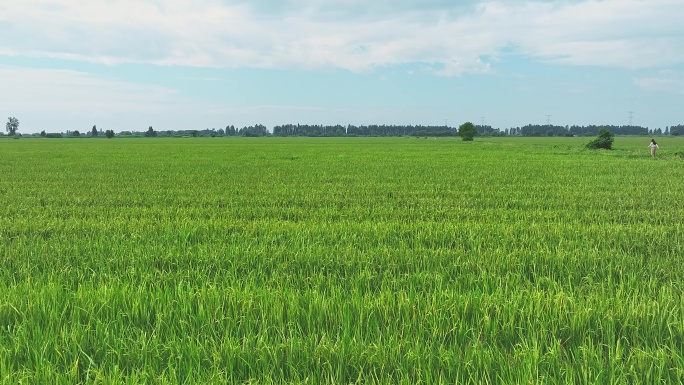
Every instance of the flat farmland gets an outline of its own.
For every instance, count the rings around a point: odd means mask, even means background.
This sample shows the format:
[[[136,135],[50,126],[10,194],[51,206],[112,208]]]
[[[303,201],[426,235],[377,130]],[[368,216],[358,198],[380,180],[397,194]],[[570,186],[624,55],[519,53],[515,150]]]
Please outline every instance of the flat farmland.
[[[684,375],[684,138],[663,137],[657,159],[650,159],[647,137],[616,137],[613,151],[584,149],[590,138],[478,138],[470,143],[451,138],[233,138],[0,139],[0,383],[129,384],[170,383],[404,383],[409,384],[598,383],[683,383]]]

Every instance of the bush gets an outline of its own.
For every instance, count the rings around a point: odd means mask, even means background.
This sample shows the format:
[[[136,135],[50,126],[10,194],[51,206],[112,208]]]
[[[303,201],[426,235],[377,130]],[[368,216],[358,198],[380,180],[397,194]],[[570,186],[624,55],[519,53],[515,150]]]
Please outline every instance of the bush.
[[[474,136],[476,136],[478,132],[474,125],[470,122],[467,122],[462,124],[459,128],[458,132],[461,137],[463,141],[473,141]]]
[[[598,135],[595,139],[588,143],[586,147],[590,149],[607,149],[611,151],[614,138],[614,134],[604,128],[601,128],[598,133]]]

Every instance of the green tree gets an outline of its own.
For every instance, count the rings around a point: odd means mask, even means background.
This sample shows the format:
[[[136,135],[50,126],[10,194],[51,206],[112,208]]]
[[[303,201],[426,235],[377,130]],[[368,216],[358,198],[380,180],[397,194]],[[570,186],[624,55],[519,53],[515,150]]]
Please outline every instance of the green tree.
[[[592,149],[612,149],[612,146],[614,138],[614,134],[605,128],[600,128],[597,137],[593,140],[587,144],[587,148]]]
[[[116,135],[115,134],[113,130],[106,130],[105,132],[105,136],[108,138],[112,138]]]
[[[80,132],[77,130],[74,131],[70,134],[75,137],[80,137]]]
[[[157,134],[154,130],[152,126],[149,126],[149,127],[146,133],[145,134],[146,137],[156,137],[157,135]]]
[[[40,134],[42,136],[40,137],[45,137],[47,135],[45,131],[43,129]]]
[[[458,132],[463,141],[473,141],[473,139],[477,134],[477,130],[475,126],[470,122],[466,122],[459,126]]]
[[[98,132],[95,124],[92,128],[91,132],[91,136],[93,137],[97,137],[98,136]]]
[[[6,130],[10,136],[11,136],[15,135],[18,130],[19,124],[19,120],[15,117],[9,117],[7,122],[6,125]]]

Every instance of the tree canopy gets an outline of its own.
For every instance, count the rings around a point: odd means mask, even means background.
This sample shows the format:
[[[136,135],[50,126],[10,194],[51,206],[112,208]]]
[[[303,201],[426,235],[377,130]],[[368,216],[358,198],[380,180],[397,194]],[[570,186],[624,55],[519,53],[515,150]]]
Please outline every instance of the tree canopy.
[[[612,146],[614,138],[614,134],[605,128],[600,128],[598,135],[596,138],[587,144],[587,148],[592,149],[608,149],[608,150],[612,149]]]
[[[476,136],[478,132],[473,123],[469,122],[466,122],[459,126],[459,131],[458,129],[459,135],[463,141],[473,141],[474,136]]]
[[[15,135],[18,130],[19,124],[19,120],[15,117],[9,117],[7,122],[6,125],[6,130],[10,136],[11,136]]]

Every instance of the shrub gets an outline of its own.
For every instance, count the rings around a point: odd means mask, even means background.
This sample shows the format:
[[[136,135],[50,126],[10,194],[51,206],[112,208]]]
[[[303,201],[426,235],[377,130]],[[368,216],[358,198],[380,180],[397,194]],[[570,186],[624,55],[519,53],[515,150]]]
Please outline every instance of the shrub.
[[[478,132],[474,125],[470,122],[467,122],[462,124],[459,128],[458,132],[461,137],[463,141],[473,141],[474,136],[476,136]]]
[[[608,150],[612,149],[612,146],[614,138],[614,134],[604,128],[601,128],[598,133],[597,137],[595,139],[588,143],[586,147],[590,149],[608,149]]]

